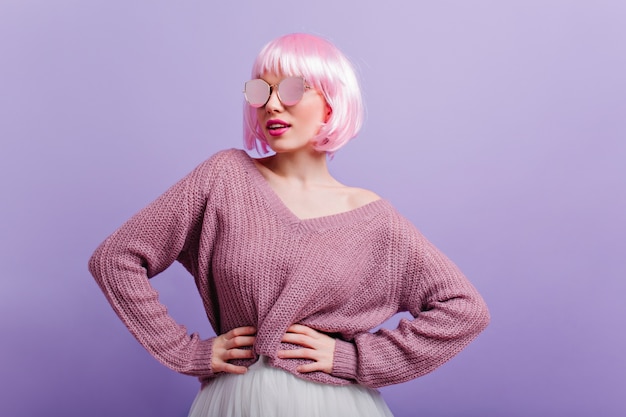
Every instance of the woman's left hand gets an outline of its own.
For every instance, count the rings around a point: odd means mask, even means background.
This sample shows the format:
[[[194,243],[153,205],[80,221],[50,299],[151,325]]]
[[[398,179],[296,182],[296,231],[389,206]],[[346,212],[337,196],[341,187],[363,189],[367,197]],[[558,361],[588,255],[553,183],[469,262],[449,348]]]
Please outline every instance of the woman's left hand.
[[[304,373],[316,371],[321,371],[329,374],[332,372],[335,346],[335,339],[325,334],[303,325],[295,324],[289,327],[281,341],[301,346],[303,348],[291,350],[282,350],[278,352],[278,358],[303,359],[308,359],[315,362],[299,366],[296,371]]]

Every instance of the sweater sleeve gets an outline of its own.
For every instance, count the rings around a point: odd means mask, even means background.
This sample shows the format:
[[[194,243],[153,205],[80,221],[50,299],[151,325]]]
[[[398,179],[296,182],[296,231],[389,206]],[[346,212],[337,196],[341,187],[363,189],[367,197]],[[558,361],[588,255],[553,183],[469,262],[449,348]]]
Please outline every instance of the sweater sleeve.
[[[364,332],[357,335],[353,341],[336,340],[333,375],[354,380],[365,386],[376,387],[404,382],[429,373],[460,352],[488,325],[490,318],[486,304],[478,292],[454,264],[407,221],[400,217],[396,235],[392,237],[389,260],[391,279],[400,285],[395,291],[398,295],[399,311],[409,311],[413,319],[401,319],[395,330],[381,329],[375,333]]]
[[[166,308],[158,299],[158,292],[149,284],[149,279],[166,269],[178,258],[189,259],[188,251],[197,241],[208,193],[215,179],[216,154],[174,185],[154,201],[135,215],[103,242],[96,250],[89,261],[89,269],[116,313],[140,343],[159,361],[177,372],[198,377],[212,377],[211,365],[212,339],[201,340],[197,333],[189,335],[185,327],[177,323],[168,313]]]

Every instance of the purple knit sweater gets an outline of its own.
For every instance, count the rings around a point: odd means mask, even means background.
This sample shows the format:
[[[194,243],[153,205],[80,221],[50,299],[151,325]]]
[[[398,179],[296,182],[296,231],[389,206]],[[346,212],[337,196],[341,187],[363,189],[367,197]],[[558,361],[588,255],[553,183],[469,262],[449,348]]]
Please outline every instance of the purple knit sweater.
[[[318,218],[300,220],[285,206],[244,151],[228,150],[215,154],[128,221],[101,244],[90,259],[89,268],[115,311],[140,343],[163,364],[178,372],[199,377],[203,383],[216,376],[211,370],[212,339],[202,340],[170,317],[148,280],[178,260],[193,275],[211,324],[218,335],[240,326],[251,325],[257,328],[255,354],[269,356],[270,364],[307,379],[335,385],[358,383],[372,388],[406,381],[428,373],[462,350],[489,322],[489,314],[483,299],[460,271],[385,200],[378,200],[351,211]],[[306,360],[276,358],[277,351],[296,347],[280,341],[286,330],[293,323],[301,323],[337,338],[332,375],[321,372],[298,373],[295,368]],[[414,319],[402,319],[395,330],[369,331],[400,311],[409,311]],[[250,365],[254,360],[238,360],[237,364]]]

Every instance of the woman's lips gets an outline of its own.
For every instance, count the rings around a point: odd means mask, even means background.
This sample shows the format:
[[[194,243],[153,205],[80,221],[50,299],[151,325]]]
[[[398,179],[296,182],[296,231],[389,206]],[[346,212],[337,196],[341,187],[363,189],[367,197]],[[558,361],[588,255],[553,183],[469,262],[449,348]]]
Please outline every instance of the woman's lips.
[[[281,120],[277,119],[272,119],[266,122],[266,128],[268,132],[271,136],[275,136],[275,137],[283,135],[291,126],[287,123]]]

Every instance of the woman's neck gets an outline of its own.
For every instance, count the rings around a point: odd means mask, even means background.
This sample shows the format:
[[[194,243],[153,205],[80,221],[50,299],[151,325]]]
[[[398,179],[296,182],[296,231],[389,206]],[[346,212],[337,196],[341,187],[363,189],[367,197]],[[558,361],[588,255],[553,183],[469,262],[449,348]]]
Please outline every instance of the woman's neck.
[[[286,181],[300,183],[305,185],[337,183],[331,175],[328,169],[326,153],[310,150],[312,151],[288,152],[279,153],[259,161],[276,176]]]

